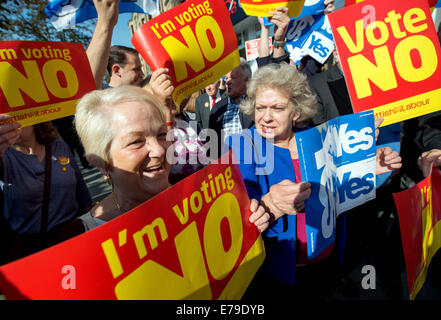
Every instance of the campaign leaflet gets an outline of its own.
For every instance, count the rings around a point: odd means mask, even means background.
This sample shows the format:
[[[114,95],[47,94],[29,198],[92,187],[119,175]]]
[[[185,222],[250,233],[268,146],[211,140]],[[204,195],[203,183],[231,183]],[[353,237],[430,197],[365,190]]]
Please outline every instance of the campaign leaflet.
[[[374,115],[372,111],[347,115],[335,118],[321,125],[295,134],[302,177],[302,181],[307,181],[311,183],[311,195],[305,202],[306,227],[308,254],[309,259],[315,258],[325,249],[334,242],[336,234],[336,219],[339,214],[375,198],[376,182],[375,176],[376,168],[376,150],[374,120]]]

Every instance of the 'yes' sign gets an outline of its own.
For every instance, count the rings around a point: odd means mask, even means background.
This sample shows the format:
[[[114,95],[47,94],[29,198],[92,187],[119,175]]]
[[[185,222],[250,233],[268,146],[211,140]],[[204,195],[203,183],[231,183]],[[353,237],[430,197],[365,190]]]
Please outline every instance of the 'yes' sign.
[[[311,195],[305,202],[306,224],[306,230],[308,241],[308,254],[309,258],[315,258],[335,241],[336,233],[337,216],[342,213],[375,198],[375,189],[376,153],[374,119],[372,110],[364,112],[337,117],[319,126],[299,132],[295,135],[298,148],[302,180],[311,182]]]
[[[376,118],[381,117],[385,119],[382,125],[386,125],[433,112],[441,108],[441,70],[439,66],[441,55],[440,45],[435,30],[427,0],[393,0],[387,1],[367,0],[329,14],[329,19],[345,76],[353,107],[355,112],[374,109]]]

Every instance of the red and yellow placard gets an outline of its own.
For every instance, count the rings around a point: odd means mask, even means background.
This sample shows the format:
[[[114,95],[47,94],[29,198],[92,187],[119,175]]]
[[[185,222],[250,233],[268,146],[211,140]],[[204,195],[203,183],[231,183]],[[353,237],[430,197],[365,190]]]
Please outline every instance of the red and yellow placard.
[[[20,122],[23,126],[27,126],[74,114],[77,100],[90,91],[96,89],[86,52],[81,44],[61,42],[29,41],[0,41],[0,114],[9,114],[11,118],[10,122]]]
[[[0,267],[0,291],[9,299],[240,299],[263,261],[265,254],[263,242],[256,228],[248,220],[250,203],[238,166],[231,164],[212,164],[138,207],[98,228],[36,254]],[[75,290],[66,285],[66,270],[75,270],[75,278],[68,281],[75,281]]]
[[[302,10],[305,0],[287,0],[283,1],[279,0],[241,0],[240,3],[243,9],[247,15],[252,16],[267,16],[265,17],[273,16],[268,13],[270,11],[275,11],[279,7],[288,7],[288,15],[291,17],[295,17],[299,16]]]
[[[153,70],[164,67],[168,68],[174,86],[173,99],[179,106],[181,101],[195,92],[214,82],[239,65],[239,56],[235,32],[230,19],[229,13],[224,2],[213,0],[189,0],[165,12],[144,24],[132,37],[132,43]]]
[[[345,0],[344,2],[344,6],[348,6],[365,1],[363,0]],[[429,4],[429,5],[432,12],[438,0],[427,0]]]
[[[383,126],[436,111],[441,109],[441,70],[440,66],[441,50],[430,12],[427,0],[392,0],[388,1],[374,0],[368,0],[331,13],[329,18],[334,38],[340,57],[354,112],[359,112],[374,109],[376,118],[384,116]]]
[[[423,286],[430,263],[434,255],[441,246],[441,175],[437,169],[433,168],[432,174],[424,180],[408,190],[393,194],[397,210],[398,210],[402,241],[405,260],[410,298],[413,300]]]

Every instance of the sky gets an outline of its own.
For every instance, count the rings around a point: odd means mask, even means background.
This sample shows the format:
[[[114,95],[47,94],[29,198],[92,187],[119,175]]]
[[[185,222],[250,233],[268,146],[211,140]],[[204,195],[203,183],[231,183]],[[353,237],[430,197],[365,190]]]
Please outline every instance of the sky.
[[[128,22],[131,18],[132,13],[124,13],[119,15],[118,21],[117,25],[116,25],[113,33],[111,45],[121,45],[133,48],[133,46],[131,42],[131,37],[128,25]]]
[[[118,23],[117,24],[114,30],[113,36],[111,45],[122,45],[133,48],[133,46],[130,40],[131,38],[130,32],[128,26],[128,22],[131,18],[132,13],[124,13],[119,15]],[[335,0],[335,1],[336,8],[340,8],[344,5],[344,0]]]

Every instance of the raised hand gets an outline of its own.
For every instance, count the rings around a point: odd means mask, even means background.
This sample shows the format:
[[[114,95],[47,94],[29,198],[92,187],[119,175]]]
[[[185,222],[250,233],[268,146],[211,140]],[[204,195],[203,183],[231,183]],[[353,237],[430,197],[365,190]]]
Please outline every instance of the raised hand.
[[[4,151],[10,146],[16,142],[20,136],[21,132],[20,128],[22,124],[15,122],[13,123],[0,125],[0,156],[3,155]],[[10,120],[11,116],[4,114],[0,114],[0,122],[6,121]]]
[[[172,98],[172,94],[174,90],[174,87],[172,83],[171,78],[168,74],[169,69],[165,68],[161,68],[154,71],[150,80],[149,85],[152,92],[163,104],[167,108],[166,117],[167,126],[172,128],[177,113],[175,104]]]
[[[422,153],[420,157],[418,159],[418,166],[419,166],[423,173],[424,177],[427,177],[430,173],[431,167],[432,169],[432,164],[436,167],[440,167],[441,165],[441,150],[439,149],[432,149],[432,150]]]
[[[325,8],[324,13],[327,14],[335,10],[334,0],[325,0],[324,2]]]
[[[282,41],[284,40],[287,29],[290,22],[290,18],[288,14],[288,8],[286,7],[279,7],[274,11],[269,11],[269,12],[272,16],[268,18],[269,21],[275,25],[274,30],[274,40],[278,41]]]

